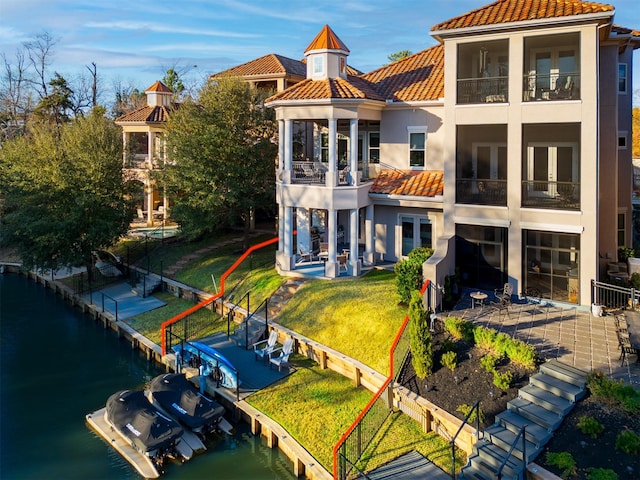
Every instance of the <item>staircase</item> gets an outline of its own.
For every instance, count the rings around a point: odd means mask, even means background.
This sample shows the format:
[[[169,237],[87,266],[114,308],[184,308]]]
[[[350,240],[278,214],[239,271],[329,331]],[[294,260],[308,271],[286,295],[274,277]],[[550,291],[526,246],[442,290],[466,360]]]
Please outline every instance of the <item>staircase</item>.
[[[145,298],[152,293],[159,286],[161,282],[160,278],[156,275],[152,274],[145,274],[140,280],[132,289],[131,292],[135,295]]]
[[[474,445],[472,454],[460,474],[460,479],[479,480],[492,480],[498,478],[498,470],[503,461],[507,459],[501,478],[505,480],[524,480],[526,476],[524,458],[525,454],[527,464],[535,459],[547,442],[551,439],[553,431],[559,427],[565,415],[569,413],[575,403],[585,395],[586,373],[556,360],[552,360],[540,366],[540,372],[531,377],[529,385],[520,389],[518,397],[508,402],[506,411],[496,415],[496,423],[484,431],[484,438]],[[524,425],[526,446],[523,454],[523,440],[519,438],[508,459],[507,455]]]

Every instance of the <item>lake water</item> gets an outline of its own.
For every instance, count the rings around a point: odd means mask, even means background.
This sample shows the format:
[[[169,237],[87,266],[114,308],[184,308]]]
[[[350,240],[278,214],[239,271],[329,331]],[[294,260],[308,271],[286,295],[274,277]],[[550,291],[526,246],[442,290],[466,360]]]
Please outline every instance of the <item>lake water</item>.
[[[132,467],[87,426],[84,415],[104,406],[107,397],[118,390],[140,388],[153,377],[164,372],[157,364],[148,361],[128,343],[69,305],[48,289],[18,275],[0,275],[0,479],[28,479],[137,479],[141,478]],[[235,437],[217,437],[210,440],[208,451],[183,464],[170,464],[163,478],[181,480],[210,478],[236,480],[245,479],[294,480],[289,460],[277,449],[269,449],[261,438],[252,435],[245,424],[237,424]]]

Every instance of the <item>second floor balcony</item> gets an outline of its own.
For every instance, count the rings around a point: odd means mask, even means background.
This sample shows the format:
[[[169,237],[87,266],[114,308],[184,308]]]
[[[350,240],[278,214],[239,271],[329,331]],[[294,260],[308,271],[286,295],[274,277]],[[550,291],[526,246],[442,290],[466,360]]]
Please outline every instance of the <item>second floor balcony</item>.
[[[498,77],[477,78],[461,79],[457,79],[457,104],[463,104],[492,103],[503,103],[508,102],[508,77],[504,76]]]
[[[570,72],[566,73],[542,74],[528,74],[524,76],[523,85],[523,102],[540,101],[576,100],[580,99],[580,76],[579,72]]]
[[[507,202],[507,181],[503,179],[488,179],[466,178],[462,178],[456,180],[456,203],[463,204],[488,205],[491,206],[506,206]]]
[[[318,161],[292,161],[291,183],[296,184],[303,184],[324,186],[326,182],[328,167],[326,163]],[[348,167],[344,167],[338,171],[338,186],[352,185],[351,173]]]
[[[576,182],[544,181],[533,180],[522,180],[522,207],[547,209],[570,210],[580,210],[580,184]]]

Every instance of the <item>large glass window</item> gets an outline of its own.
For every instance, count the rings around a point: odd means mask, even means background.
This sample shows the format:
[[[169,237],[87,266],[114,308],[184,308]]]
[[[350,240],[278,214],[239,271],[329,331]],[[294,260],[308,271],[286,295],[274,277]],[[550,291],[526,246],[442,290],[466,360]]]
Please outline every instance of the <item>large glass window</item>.
[[[368,153],[368,157],[369,163],[380,163],[380,132],[369,132]]]
[[[409,165],[413,168],[424,168],[426,165],[426,132],[424,128],[421,129],[409,128]]]
[[[414,249],[418,247],[432,247],[432,225],[429,219],[425,217],[415,216],[401,216],[401,228],[402,232],[401,251],[401,256],[406,256]]]
[[[525,288],[537,288],[545,298],[572,303],[579,303],[580,295],[579,286],[580,282],[579,267],[580,235],[574,234],[555,233],[529,230],[524,232],[524,253],[523,264],[526,268],[523,274]]]
[[[473,288],[488,289],[500,288],[507,280],[507,228],[470,225],[456,225],[456,267],[460,272],[462,284]]]

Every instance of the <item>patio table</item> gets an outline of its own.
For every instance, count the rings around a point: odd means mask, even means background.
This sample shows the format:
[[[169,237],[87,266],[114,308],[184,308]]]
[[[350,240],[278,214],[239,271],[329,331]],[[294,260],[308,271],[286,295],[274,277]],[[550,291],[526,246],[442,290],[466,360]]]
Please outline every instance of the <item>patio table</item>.
[[[625,319],[627,323],[629,339],[630,341],[631,347],[639,351],[640,351],[640,312],[632,311],[625,311]]]
[[[484,301],[488,298],[488,294],[478,291],[476,292],[471,292],[470,296],[472,300],[472,307],[474,310],[476,305],[479,305],[482,311],[484,305]]]

